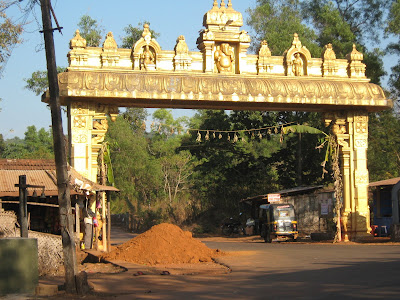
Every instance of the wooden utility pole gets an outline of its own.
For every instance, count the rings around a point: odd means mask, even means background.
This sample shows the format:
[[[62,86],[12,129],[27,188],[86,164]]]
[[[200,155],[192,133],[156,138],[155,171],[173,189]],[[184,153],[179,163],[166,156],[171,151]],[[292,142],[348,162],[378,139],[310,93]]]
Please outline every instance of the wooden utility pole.
[[[43,26],[47,65],[50,97],[50,102],[55,159],[57,178],[58,195],[60,220],[64,259],[65,275],[65,287],[67,293],[76,293],[77,289],[75,279],[78,272],[73,222],[73,218],[71,206],[70,191],[67,164],[67,160],[65,148],[65,143],[62,125],[61,108],[59,98],[59,90],[56,63],[53,33],[55,29],[52,27],[51,14],[50,16],[51,8],[50,0],[40,0],[41,6]]]
[[[20,236],[23,238],[28,238],[28,232],[27,211],[27,200],[26,179],[26,175],[20,175],[19,178],[19,185],[18,183],[19,191],[19,216],[20,232]]]
[[[19,188],[19,218],[20,230],[20,234],[22,238],[28,238],[28,223],[27,202],[27,189],[28,187],[33,188],[42,188],[44,193],[45,186],[33,185],[29,185],[27,184],[26,175],[20,175],[19,178],[19,183],[14,186]]]

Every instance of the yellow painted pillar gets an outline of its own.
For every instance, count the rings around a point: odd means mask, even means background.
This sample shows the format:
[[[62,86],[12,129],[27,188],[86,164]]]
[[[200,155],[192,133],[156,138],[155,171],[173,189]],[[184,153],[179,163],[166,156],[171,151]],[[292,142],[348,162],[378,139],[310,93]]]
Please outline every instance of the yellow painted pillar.
[[[355,190],[355,195],[354,199],[355,203],[355,215],[357,222],[355,227],[356,233],[356,238],[361,238],[371,232],[370,223],[370,212],[368,202],[368,196],[369,174],[367,167],[368,132],[368,114],[365,112],[355,112],[354,117],[353,128],[354,132],[353,136],[354,168],[354,174],[355,182],[354,186]]]
[[[71,102],[68,108],[68,117],[70,156],[70,165],[76,169],[80,174],[86,178],[90,178],[91,174],[90,166],[91,166],[89,153],[91,153],[91,139],[92,119],[89,112],[89,104],[84,102]]]
[[[340,157],[343,186],[343,199],[342,218],[344,233],[344,240],[353,239],[351,240],[361,239],[368,236],[371,230],[370,225],[370,213],[368,203],[368,193],[369,175],[367,167],[368,127],[368,116],[367,112],[361,111],[349,111],[347,112],[337,112],[325,115],[325,122],[328,124],[333,123],[332,131],[336,135],[338,143],[340,147]]]
[[[98,165],[97,160],[99,151],[104,140],[108,128],[107,113],[114,119],[118,113],[118,108],[87,102],[71,102],[68,108],[68,117],[70,156],[70,164],[84,177],[94,182],[97,182],[97,172]]]

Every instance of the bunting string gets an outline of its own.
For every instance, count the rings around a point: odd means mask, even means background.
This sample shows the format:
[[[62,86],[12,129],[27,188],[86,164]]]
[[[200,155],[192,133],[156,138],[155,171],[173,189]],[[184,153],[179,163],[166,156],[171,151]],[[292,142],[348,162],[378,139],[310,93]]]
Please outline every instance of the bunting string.
[[[246,137],[250,139],[257,139],[261,140],[274,134],[276,135],[280,134],[280,142],[284,141],[284,135],[296,131],[292,125],[299,125],[294,122],[265,127],[248,129],[236,130],[201,129],[191,128],[186,128],[183,126],[176,126],[159,123],[152,121],[149,130],[170,135],[178,134],[177,135],[196,133],[196,142],[200,143],[212,140],[221,140],[226,138],[226,140],[235,143],[240,142],[246,143]],[[141,125],[137,120],[135,125],[146,131],[148,122],[144,121]]]

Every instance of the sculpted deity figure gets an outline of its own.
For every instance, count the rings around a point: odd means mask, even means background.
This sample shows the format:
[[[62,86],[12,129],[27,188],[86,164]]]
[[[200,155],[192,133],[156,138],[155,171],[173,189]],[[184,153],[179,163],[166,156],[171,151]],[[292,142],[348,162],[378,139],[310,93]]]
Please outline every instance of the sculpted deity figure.
[[[302,76],[303,74],[303,61],[301,57],[300,53],[295,53],[294,58],[292,62],[292,70],[294,75],[297,76]]]
[[[143,48],[143,52],[141,55],[141,64],[143,69],[147,70],[147,66],[150,64],[154,64],[154,56],[151,50],[150,49],[149,45],[146,45],[144,49]]]
[[[217,68],[220,73],[231,72],[232,70],[234,59],[234,53],[231,49],[230,45],[227,43],[222,43],[219,49],[215,52],[214,56]]]

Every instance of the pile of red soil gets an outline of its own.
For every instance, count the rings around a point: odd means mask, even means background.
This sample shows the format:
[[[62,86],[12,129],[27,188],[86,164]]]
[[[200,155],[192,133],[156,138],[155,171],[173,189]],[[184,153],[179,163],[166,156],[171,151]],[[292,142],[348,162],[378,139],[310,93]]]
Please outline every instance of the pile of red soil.
[[[201,242],[193,238],[191,232],[184,231],[177,226],[170,224],[164,223],[152,227],[151,229],[123,244],[119,246],[114,250],[102,257],[107,260],[120,260],[140,264],[147,264],[149,265],[164,264],[193,263],[208,262],[212,261],[212,258],[220,254],[219,250],[214,250],[209,248]]]

